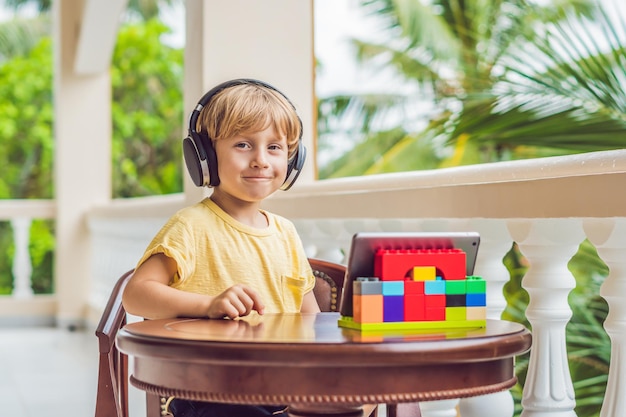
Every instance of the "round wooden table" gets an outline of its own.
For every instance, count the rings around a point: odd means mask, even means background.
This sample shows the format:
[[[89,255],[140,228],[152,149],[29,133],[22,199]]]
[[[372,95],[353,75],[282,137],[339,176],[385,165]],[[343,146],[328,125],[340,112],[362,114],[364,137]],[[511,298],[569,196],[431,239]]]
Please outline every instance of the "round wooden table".
[[[238,320],[174,319],[144,321],[128,324],[119,332],[116,342],[122,352],[132,357],[131,382],[135,387],[153,394],[214,402],[249,404],[284,404],[290,406],[290,414],[296,416],[361,415],[361,406],[365,404],[391,404],[466,397],[486,394],[508,389],[515,384],[514,357],[528,351],[531,345],[531,333],[523,326],[513,322],[488,320],[486,328],[445,330],[440,332],[368,333],[338,327],[339,314],[335,313],[279,314],[257,315]]]

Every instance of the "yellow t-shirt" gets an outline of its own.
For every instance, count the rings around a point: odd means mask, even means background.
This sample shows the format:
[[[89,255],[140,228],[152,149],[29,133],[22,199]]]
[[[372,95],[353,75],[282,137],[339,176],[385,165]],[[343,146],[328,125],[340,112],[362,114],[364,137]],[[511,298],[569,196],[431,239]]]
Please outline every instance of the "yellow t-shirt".
[[[246,284],[258,292],[265,305],[267,313],[295,313],[300,311],[304,294],[314,289],[315,280],[301,241],[293,224],[285,218],[263,211],[270,223],[266,229],[257,229],[238,222],[220,208],[211,200],[207,198],[199,203],[181,210],[172,216],[151,242],[139,262],[138,267],[153,254],[162,253],[176,261],[178,270],[170,286],[186,291],[216,296],[234,284]]]

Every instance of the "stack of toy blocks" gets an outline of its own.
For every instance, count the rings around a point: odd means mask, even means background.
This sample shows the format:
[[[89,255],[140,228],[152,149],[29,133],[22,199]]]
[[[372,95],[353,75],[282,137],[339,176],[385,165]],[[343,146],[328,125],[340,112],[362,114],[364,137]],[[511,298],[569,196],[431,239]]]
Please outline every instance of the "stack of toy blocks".
[[[375,255],[374,264],[374,277],[357,278],[353,285],[353,320],[341,320],[340,325],[363,330],[442,329],[455,328],[484,327],[486,323],[486,283],[481,277],[465,275],[466,267],[466,253],[459,249],[413,249],[409,250],[378,250]]]

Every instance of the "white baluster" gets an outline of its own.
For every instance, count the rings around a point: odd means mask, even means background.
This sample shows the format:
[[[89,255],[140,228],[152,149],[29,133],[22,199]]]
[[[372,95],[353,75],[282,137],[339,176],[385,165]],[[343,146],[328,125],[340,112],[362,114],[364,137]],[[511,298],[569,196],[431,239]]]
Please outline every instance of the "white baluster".
[[[584,221],[584,229],[590,242],[594,244],[600,257],[609,267],[609,274],[600,289],[600,294],[607,302],[609,306],[609,312],[605,321],[604,327],[611,340],[611,357],[609,375],[600,417],[626,416],[626,397],[623,392],[626,385],[626,334],[626,219],[620,219],[590,219]]]
[[[27,218],[15,218],[11,220],[14,239],[15,251],[12,270],[14,277],[13,297],[18,298],[26,298],[34,296],[31,284],[32,266],[29,251],[29,237],[30,233],[31,219]]]
[[[506,300],[503,293],[503,287],[510,279],[510,274],[503,262],[503,258],[511,248],[512,242],[505,220],[493,219],[472,219],[462,226],[462,230],[479,232],[481,237],[477,258],[473,274],[482,277],[487,281],[487,317],[491,319],[500,319],[503,311],[506,307]],[[514,413],[514,402],[510,391],[502,391],[502,392],[476,397],[461,399],[459,405],[460,414],[464,417],[511,417]]]
[[[430,401],[420,402],[419,404],[422,417],[457,417],[457,411],[456,407],[459,401],[458,399],[453,399],[451,400]]]
[[[576,417],[574,391],[568,364],[566,349],[565,328],[572,314],[568,301],[568,295],[577,283],[567,267],[568,262],[577,251],[584,237],[581,219],[538,219],[513,221],[509,222],[509,229],[514,240],[518,242],[519,248],[529,262],[529,267],[521,285],[528,291],[530,299],[526,315],[532,326],[533,341],[528,372],[525,383],[522,402],[523,410],[521,417]]]

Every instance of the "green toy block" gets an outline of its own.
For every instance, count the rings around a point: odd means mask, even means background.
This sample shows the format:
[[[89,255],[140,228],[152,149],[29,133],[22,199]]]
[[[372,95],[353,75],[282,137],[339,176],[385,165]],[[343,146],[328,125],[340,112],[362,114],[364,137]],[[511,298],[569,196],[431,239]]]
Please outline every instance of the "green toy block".
[[[486,281],[482,277],[474,276],[468,276],[466,282],[467,294],[486,293]]]
[[[466,280],[446,280],[445,283],[445,295],[459,295],[466,294]]]

